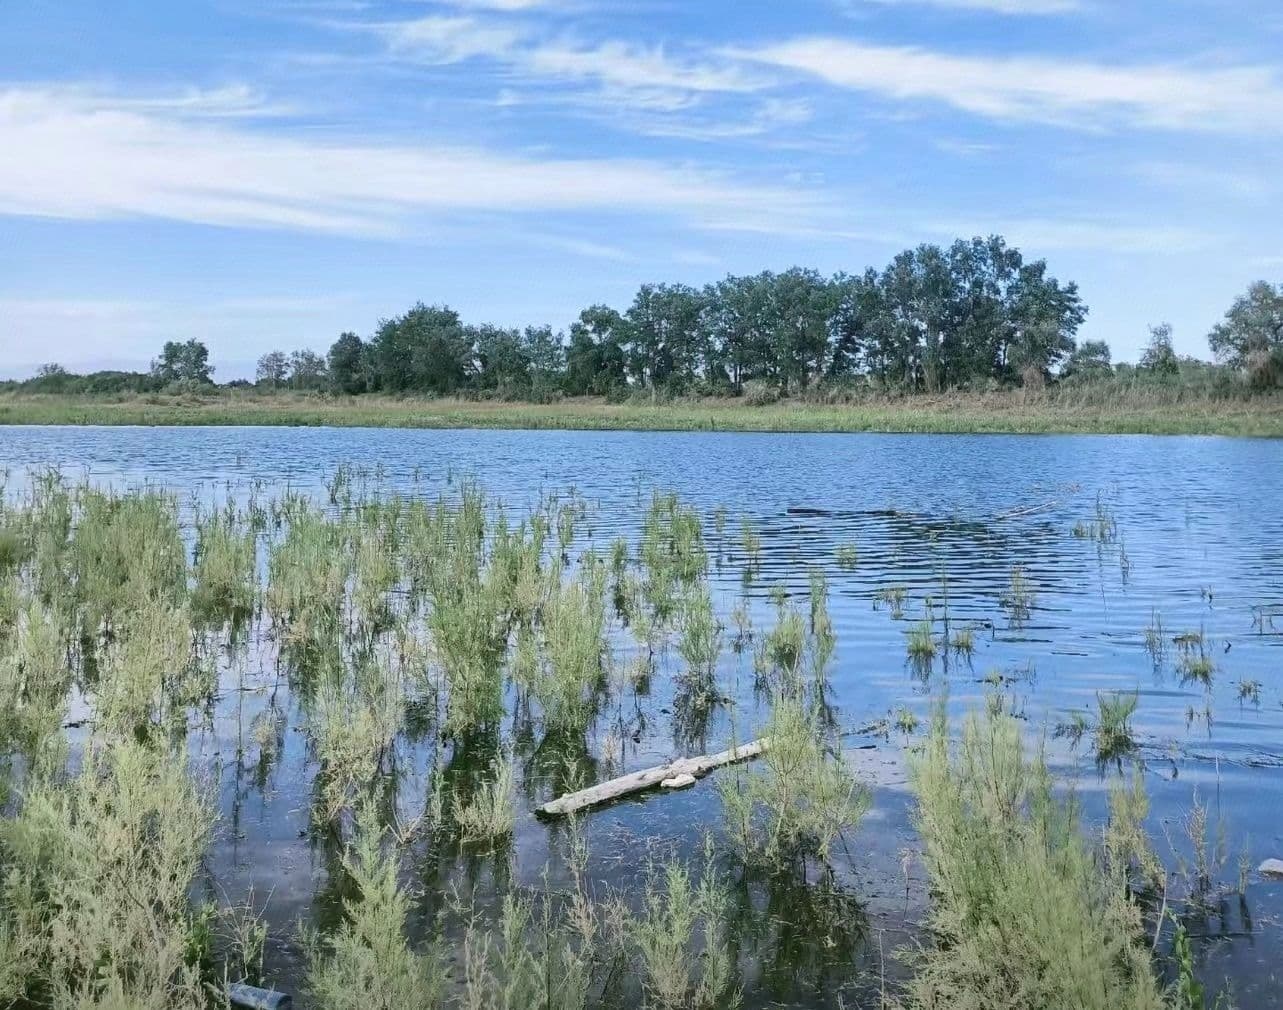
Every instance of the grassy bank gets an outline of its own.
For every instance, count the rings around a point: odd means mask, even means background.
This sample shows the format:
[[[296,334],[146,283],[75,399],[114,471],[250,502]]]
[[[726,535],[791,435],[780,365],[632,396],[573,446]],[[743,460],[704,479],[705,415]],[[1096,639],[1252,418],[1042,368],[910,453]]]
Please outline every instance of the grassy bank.
[[[967,394],[864,399],[853,403],[833,404],[785,401],[754,407],[735,400],[689,399],[655,403],[611,403],[595,398],[575,398],[549,404],[383,397],[375,395],[352,397],[222,391],[206,395],[101,397],[0,393],[0,424],[115,425],[235,425],[636,430],[726,430],[730,431],[1008,433],[1125,433],[1283,436],[1283,398],[1277,395],[1235,399],[1175,395],[1085,396],[1070,392]]]

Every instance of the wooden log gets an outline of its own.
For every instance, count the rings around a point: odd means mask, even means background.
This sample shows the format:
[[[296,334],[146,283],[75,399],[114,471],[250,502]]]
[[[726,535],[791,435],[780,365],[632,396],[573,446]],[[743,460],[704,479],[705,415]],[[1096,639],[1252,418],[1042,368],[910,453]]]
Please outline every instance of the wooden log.
[[[540,806],[536,811],[539,816],[551,818],[565,816],[584,809],[608,803],[627,795],[655,787],[667,780],[683,774],[688,774],[698,778],[719,767],[758,757],[768,749],[769,742],[766,737],[714,754],[677,759],[665,764],[644,769],[574,792],[562,795]]]

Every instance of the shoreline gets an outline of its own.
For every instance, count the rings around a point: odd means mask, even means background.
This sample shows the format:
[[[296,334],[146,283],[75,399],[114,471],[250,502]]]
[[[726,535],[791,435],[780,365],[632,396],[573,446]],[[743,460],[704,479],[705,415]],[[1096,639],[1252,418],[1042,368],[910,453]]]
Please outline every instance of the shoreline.
[[[1155,434],[1283,437],[1283,398],[1271,396],[1240,400],[1193,398],[1184,401],[1107,404],[1076,402],[1042,393],[1025,400],[1018,391],[1000,394],[963,394],[877,399],[848,404],[821,404],[791,400],[753,407],[734,400],[695,399],[653,404],[609,403],[599,398],[574,398],[547,404],[473,400],[396,398],[367,394],[356,398],[293,394],[181,396],[95,397],[52,394],[0,394],[0,425],[380,427],[384,428],[455,429],[789,432],[809,433],[1062,434]]]

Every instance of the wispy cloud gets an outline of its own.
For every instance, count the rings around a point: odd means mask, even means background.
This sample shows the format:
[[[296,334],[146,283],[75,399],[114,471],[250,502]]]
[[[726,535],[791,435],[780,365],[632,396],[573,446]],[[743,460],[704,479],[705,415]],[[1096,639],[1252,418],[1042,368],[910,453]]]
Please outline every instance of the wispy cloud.
[[[1186,64],[1117,65],[1047,57],[1000,57],[957,55],[914,46],[889,46],[831,37],[808,37],[734,54],[768,65],[817,77],[832,85],[892,99],[933,101],[995,120],[1026,121],[1088,127],[1136,126],[1174,130],[1283,132],[1283,83],[1277,70],[1267,66],[1202,67]]]
[[[1093,218],[1031,218],[993,219],[955,219],[933,222],[928,232],[944,240],[960,235],[1000,233],[1015,244],[1036,252],[1070,250],[1128,254],[1160,254],[1183,253],[1206,249],[1216,244],[1216,237],[1198,229],[1177,225],[1120,222]]]
[[[256,128],[253,122],[195,120],[161,102],[115,101],[109,96],[88,95],[83,88],[29,87],[0,89],[0,146],[23,157],[0,159],[0,213],[79,219],[152,217],[219,225],[385,236],[407,233],[412,227],[477,211],[522,214],[556,211],[664,213],[689,224],[715,224],[749,214],[760,220],[791,220],[817,211],[817,198],[779,184],[757,185],[726,174],[650,160],[542,158],[492,150],[434,145],[425,147]]]
[[[536,84],[595,88],[617,105],[623,103],[656,108],[682,109],[702,95],[749,93],[767,88],[772,81],[759,69],[751,68],[741,61],[675,54],[662,46],[646,46],[614,40],[587,42],[566,36],[550,37],[526,24],[504,19],[434,15],[410,20],[360,25],[383,38],[392,57],[445,65],[474,59],[492,64],[511,76]]]
[[[1010,15],[1051,15],[1068,13],[1085,9],[1085,4],[1080,0],[848,0],[847,6],[854,7],[860,4],[874,4],[882,6],[922,5],[948,9],[979,11]]]

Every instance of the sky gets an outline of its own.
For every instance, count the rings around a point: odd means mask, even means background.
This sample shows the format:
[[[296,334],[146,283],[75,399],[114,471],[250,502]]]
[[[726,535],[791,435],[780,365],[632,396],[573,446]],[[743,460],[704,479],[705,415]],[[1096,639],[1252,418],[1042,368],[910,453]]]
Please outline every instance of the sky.
[[[364,335],[417,301],[450,304],[469,322],[566,326],[587,304],[628,305],[639,283],[669,280],[701,285],[727,275],[804,265],[829,273],[883,265],[902,248],[997,232],[1079,288],[1091,311],[1079,339],[1107,339],[1117,360],[1135,360],[1153,323],[1171,322],[1178,352],[1207,356],[1206,332],[1253,279],[1283,280],[1283,5],[1276,0],[599,0],[117,0],[0,1],[0,377],[24,377],[45,361],[73,369],[144,368],[166,339],[204,340],[221,380],[252,375],[256,358],[268,349],[325,348],[345,329]]]

